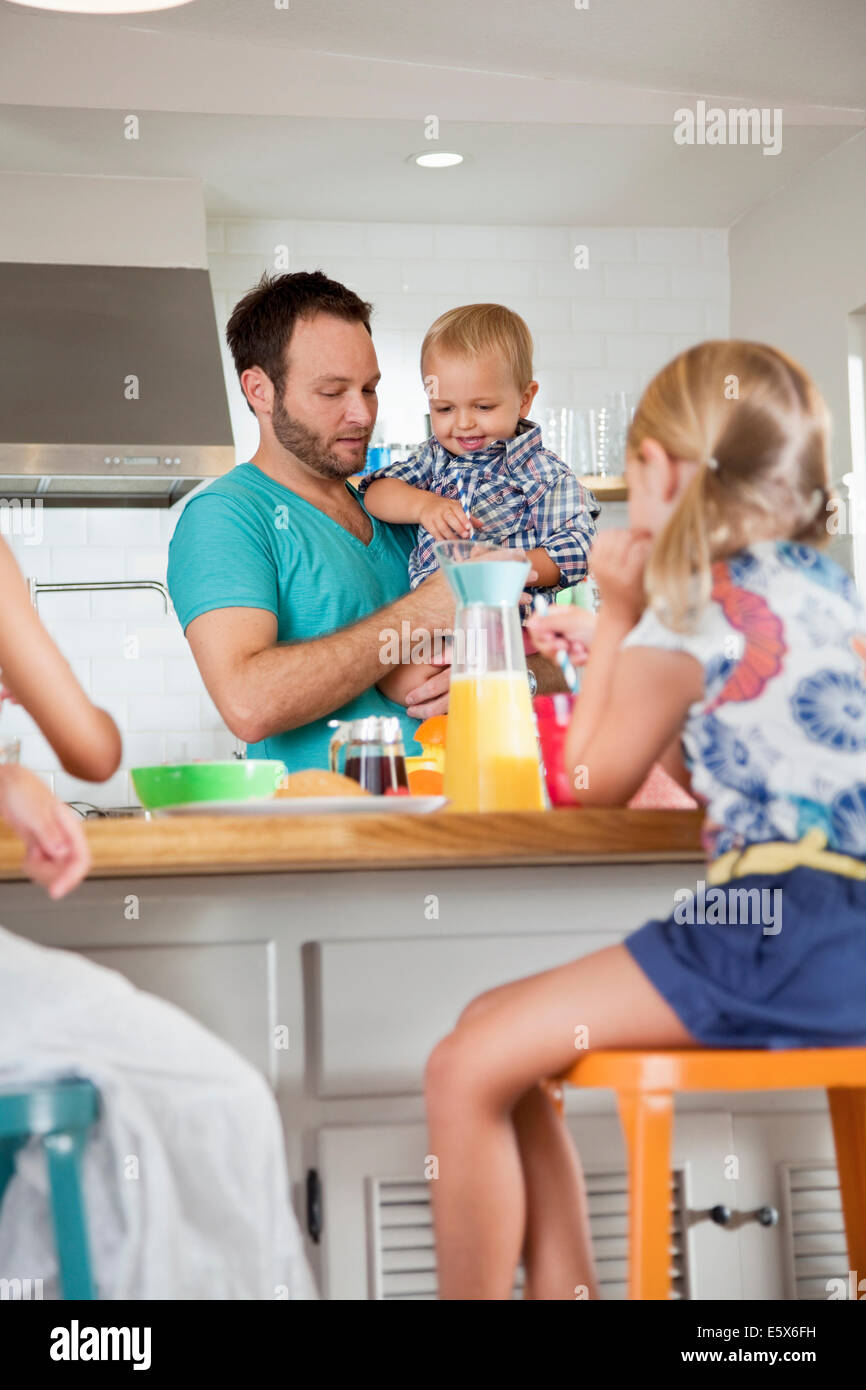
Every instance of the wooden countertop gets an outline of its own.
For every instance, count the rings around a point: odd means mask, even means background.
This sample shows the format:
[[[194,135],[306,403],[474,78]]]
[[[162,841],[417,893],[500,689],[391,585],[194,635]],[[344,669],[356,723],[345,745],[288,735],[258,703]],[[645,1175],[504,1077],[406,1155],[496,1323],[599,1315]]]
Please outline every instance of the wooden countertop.
[[[328,870],[399,869],[438,866],[500,866],[621,862],[632,863],[703,859],[699,836],[702,812],[689,810],[564,809],[544,812],[464,814],[445,811],[418,817],[392,814],[163,817],[84,823],[93,859],[90,877],[99,878]],[[4,826],[0,826],[0,881],[21,880],[22,843]]]

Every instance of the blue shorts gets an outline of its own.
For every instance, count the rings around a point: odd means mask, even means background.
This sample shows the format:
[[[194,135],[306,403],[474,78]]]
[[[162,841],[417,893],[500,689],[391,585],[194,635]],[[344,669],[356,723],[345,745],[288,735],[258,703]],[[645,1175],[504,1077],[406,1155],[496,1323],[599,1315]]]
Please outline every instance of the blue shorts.
[[[624,943],[638,964],[696,1039],[709,1046],[780,1048],[834,1046],[866,1046],[866,882],[803,866],[781,874],[750,875],[700,893],[700,881],[677,892],[674,913],[665,920],[652,920],[628,936]]]

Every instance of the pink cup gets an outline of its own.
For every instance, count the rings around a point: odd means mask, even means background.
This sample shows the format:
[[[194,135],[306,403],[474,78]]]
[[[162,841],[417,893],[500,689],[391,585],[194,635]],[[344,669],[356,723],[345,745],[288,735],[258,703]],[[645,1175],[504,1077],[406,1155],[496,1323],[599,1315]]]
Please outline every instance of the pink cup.
[[[548,793],[552,805],[573,805],[578,803],[570,778],[565,768],[564,747],[576,695],[568,692],[536,696],[533,702],[536,716]]]

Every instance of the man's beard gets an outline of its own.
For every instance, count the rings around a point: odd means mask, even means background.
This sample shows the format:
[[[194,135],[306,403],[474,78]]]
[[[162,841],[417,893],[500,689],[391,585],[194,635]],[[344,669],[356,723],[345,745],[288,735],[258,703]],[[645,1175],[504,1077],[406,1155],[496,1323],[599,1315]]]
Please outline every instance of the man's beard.
[[[337,457],[317,434],[299,421],[290,416],[282,401],[275,397],[271,418],[274,435],[282,447],[293,454],[305,465],[323,477],[336,480],[342,480],[359,471],[364,462],[346,462]],[[358,438],[369,438],[369,433]]]

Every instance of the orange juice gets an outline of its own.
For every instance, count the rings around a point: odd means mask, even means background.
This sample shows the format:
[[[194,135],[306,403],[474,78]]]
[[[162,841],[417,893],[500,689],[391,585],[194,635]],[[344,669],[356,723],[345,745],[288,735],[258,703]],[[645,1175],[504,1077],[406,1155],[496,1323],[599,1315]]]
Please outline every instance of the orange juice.
[[[450,689],[444,792],[455,811],[540,810],[545,807],[532,707],[527,679],[523,671],[503,671],[475,675],[453,674]]]

